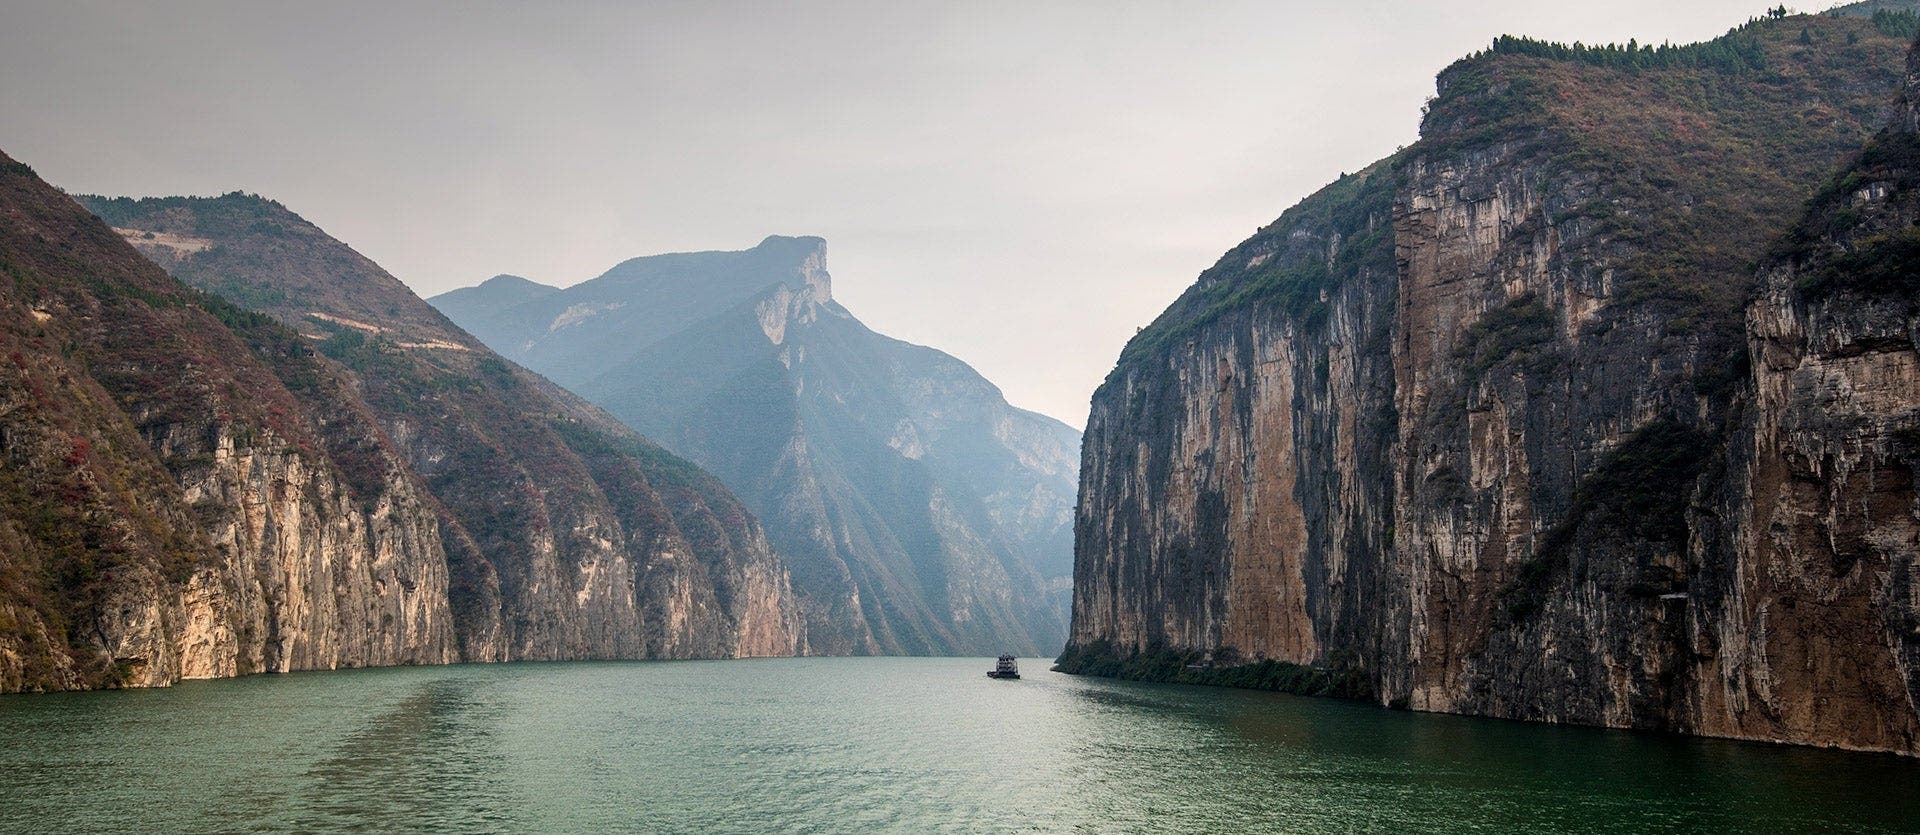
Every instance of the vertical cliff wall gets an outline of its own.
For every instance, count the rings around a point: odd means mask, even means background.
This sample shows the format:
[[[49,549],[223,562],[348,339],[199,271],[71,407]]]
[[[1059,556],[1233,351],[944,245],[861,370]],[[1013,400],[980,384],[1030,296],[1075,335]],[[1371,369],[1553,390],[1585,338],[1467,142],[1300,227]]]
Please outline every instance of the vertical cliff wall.
[[[1894,123],[1812,201],[1805,217],[1772,252],[1747,317],[1752,376],[1740,425],[1724,457],[1730,478],[1714,511],[1731,528],[1721,548],[1734,555],[1709,594],[1691,601],[1696,627],[1690,643],[1701,680],[1693,707],[1707,732],[1909,751],[1920,749],[1920,607],[1915,562],[1920,559],[1920,525],[1914,484],[1920,457],[1920,193],[1920,53],[1914,53]]]
[[[1685,48],[1592,50],[1510,40],[1443,73],[1417,145],[1310,198],[1229,254],[1131,344],[1093,402],[1081,476],[1073,644],[1127,655],[1167,647],[1218,668],[1264,658],[1360,678],[1378,701],[1418,709],[1911,750],[1904,732],[1848,730],[1843,719],[1806,720],[1839,694],[1852,705],[1836,712],[1904,727],[1912,710],[1902,668],[1885,664],[1905,638],[1860,605],[1826,626],[1829,641],[1747,642],[1747,660],[1721,659],[1705,637],[1761,605],[1751,527],[1733,531],[1719,499],[1744,463],[1748,424],[1768,433],[1771,419],[1744,392],[1784,386],[1750,374],[1746,303],[1756,287],[1752,265],[1840,160],[1886,119],[1886,101],[1901,79],[1905,43],[1860,18],[1803,17],[1756,22],[1714,42]],[[1893,554],[1912,516],[1910,485],[1884,474],[1875,536]],[[1852,600],[1890,600],[1901,560],[1889,555],[1854,594],[1825,581],[1805,583]],[[1874,376],[1881,410],[1912,404],[1891,365]],[[1839,635],[1877,635],[1888,651],[1845,662]],[[1771,651],[1771,680],[1754,672],[1753,653]],[[1831,408],[1816,398],[1797,401],[1812,415]]]
[[[1387,456],[1394,437],[1390,341],[1396,313],[1392,202],[1399,173],[1392,161],[1351,176],[1307,200],[1228,255],[1127,348],[1119,367],[1096,394],[1087,429],[1077,524],[1073,644],[1107,640],[1135,652],[1159,645],[1229,650],[1228,657],[1272,658],[1305,664],[1371,651],[1379,629],[1381,574],[1391,509]]]

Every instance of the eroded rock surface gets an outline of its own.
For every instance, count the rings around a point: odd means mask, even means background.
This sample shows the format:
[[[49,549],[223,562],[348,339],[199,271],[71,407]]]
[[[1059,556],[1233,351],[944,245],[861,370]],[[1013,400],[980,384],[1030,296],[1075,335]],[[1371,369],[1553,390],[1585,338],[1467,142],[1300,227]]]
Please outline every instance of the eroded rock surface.
[[[1744,26],[1693,59],[1633,67],[1515,47],[1473,57],[1444,72],[1419,143],[1314,195],[1228,254],[1132,344],[1093,401],[1079,499],[1073,646],[1201,651],[1218,667],[1268,659],[1364,677],[1379,702],[1425,710],[1913,751],[1914,499],[1908,430],[1916,406],[1912,293],[1806,295],[1805,265],[1754,269],[1842,159],[1887,121],[1887,100],[1906,78],[1905,44],[1855,17],[1798,17]],[[1882,172],[1849,180],[1838,227],[1875,217],[1873,231],[1812,233],[1844,253],[1912,230],[1903,181]],[[1888,274],[1920,272],[1917,259]]]

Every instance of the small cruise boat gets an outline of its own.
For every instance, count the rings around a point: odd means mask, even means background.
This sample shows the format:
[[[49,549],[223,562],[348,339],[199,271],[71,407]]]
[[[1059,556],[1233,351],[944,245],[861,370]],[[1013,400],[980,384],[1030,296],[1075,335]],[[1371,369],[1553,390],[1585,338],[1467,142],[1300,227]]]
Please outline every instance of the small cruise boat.
[[[1000,655],[995,668],[987,672],[988,677],[998,679],[1019,679],[1020,676],[1014,655]]]

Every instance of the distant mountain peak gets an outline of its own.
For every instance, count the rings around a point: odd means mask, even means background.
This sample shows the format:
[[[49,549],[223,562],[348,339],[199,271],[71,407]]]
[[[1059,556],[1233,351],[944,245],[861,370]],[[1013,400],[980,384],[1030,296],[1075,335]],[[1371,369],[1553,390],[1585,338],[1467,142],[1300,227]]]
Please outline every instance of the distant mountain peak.
[[[1062,423],[1008,406],[998,389],[956,357],[877,334],[833,300],[823,238],[775,236],[745,250],[671,253],[628,259],[591,280],[519,305],[451,293],[436,300],[450,316],[508,355],[608,408],[616,416],[736,486],[794,572],[796,587],[808,602],[808,646],[819,653],[1043,652],[1059,645],[1065,621],[1079,434]]]
[[[776,235],[768,235],[754,249],[784,249],[818,251],[824,253],[826,240],[822,237],[809,235],[795,236]]]
[[[797,261],[796,269],[800,284],[794,288],[810,291],[813,303],[824,304],[832,300],[830,275],[826,268],[826,240],[816,236],[802,236],[794,237],[770,235],[753,249],[759,253],[790,257]]]
[[[496,290],[505,290],[518,289],[551,291],[559,288],[539,283],[520,276],[509,274],[500,274],[488,279],[478,286],[484,288],[490,288]]]

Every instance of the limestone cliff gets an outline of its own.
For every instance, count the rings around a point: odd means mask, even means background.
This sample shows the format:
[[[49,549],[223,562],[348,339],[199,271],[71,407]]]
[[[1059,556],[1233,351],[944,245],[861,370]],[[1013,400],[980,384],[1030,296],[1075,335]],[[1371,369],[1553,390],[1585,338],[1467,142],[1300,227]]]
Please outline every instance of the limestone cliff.
[[[1736,556],[1715,579],[1712,595],[1694,595],[1691,643],[1701,682],[1693,706],[1706,732],[1906,751],[1920,750],[1920,584],[1920,518],[1916,517],[1915,475],[1920,466],[1920,210],[1920,51],[1909,58],[1905,89],[1894,123],[1812,201],[1805,217],[1773,252],[1746,320],[1752,372],[1741,423],[1725,455],[1730,478],[1714,511],[1730,527],[1724,547]]]
[[[272,671],[521,659],[734,657],[804,652],[804,631],[786,569],[749,513],[710,476],[634,435],[607,415],[487,351],[384,272],[276,204],[239,194],[210,200],[94,201],[123,228],[116,231],[14,160],[0,157],[0,635],[0,692],[164,685],[179,680]],[[190,281],[240,298],[268,316],[185,286],[137,252],[129,239]]]
[[[458,656],[448,598],[447,560],[431,498],[351,391],[351,380],[280,327],[182,287],[146,262],[104,225],[20,164],[0,156],[0,375],[0,692],[149,684],[250,672],[453,661]]]
[[[753,517],[715,479],[634,434],[607,414],[494,354],[373,263],[276,202],[232,193],[218,198],[82,199],[136,247],[190,285],[223,295],[299,329],[320,354],[342,365],[375,422],[421,478],[434,501],[454,580],[450,597],[463,660],[528,660],[794,655],[807,647],[786,567],[770,547]]]
[[[1230,656],[1316,661],[1369,644],[1378,631],[1380,555],[1391,519],[1386,456],[1393,437],[1389,340],[1395,315],[1392,228],[1393,165],[1386,163],[1336,182],[1230,253],[1172,308],[1128,346],[1121,365],[1096,395],[1086,431],[1076,543],[1073,643],[1107,640],[1137,651],[1158,645],[1231,650]],[[1271,300],[1249,305],[1252,294],[1272,292]]]
[[[1912,686],[1906,672],[1899,591],[1913,554],[1911,481],[1866,453],[1834,451],[1889,431],[1915,402],[1902,379],[1906,337],[1868,369],[1851,347],[1846,372],[1818,367],[1805,345],[1831,345],[1837,327],[1767,292],[1748,315],[1756,259],[1843,157],[1884,121],[1906,44],[1863,18],[1806,16],[1759,21],[1695,47],[1587,49],[1510,39],[1445,71],[1416,145],[1311,197],[1225,257],[1131,344],[1093,402],[1077,517],[1074,664],[1092,647],[1125,656],[1174,649],[1219,668],[1266,658],[1358,678],[1375,700],[1418,709],[1912,751]],[[1815,578],[1807,556],[1768,556],[1762,538],[1823,537],[1813,520],[1863,531],[1855,580]],[[1739,485],[1793,482],[1763,467],[1783,455],[1830,486],[1796,485],[1784,511],[1729,494]],[[1815,493],[1843,509],[1876,495],[1872,526],[1808,502]],[[1783,616],[1784,600],[1815,607],[1822,617]],[[1885,313],[1869,330],[1912,326]],[[1790,366],[1793,383],[1770,379],[1768,366]],[[1863,306],[1848,300],[1831,309],[1859,318]]]

